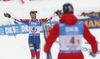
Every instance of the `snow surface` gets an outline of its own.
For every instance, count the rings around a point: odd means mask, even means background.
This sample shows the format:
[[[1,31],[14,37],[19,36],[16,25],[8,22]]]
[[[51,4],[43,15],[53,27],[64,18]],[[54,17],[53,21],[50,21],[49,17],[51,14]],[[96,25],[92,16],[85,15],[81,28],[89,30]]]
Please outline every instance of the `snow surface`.
[[[57,9],[62,9],[62,5],[65,3],[69,2],[69,3],[73,4],[75,12],[74,14],[78,17],[76,18],[82,19],[80,18],[85,18],[83,17],[79,17],[80,13],[85,11],[86,12],[95,11],[99,12],[100,10],[100,0],[38,0],[30,1],[24,0],[25,2],[25,4],[23,4],[18,0],[13,0],[15,1],[6,2],[0,1],[0,26],[3,25],[9,25],[9,23],[8,19],[3,16],[3,14],[7,12],[11,14],[14,17],[25,19],[30,19],[29,12],[30,10],[34,10],[33,9],[38,11],[37,16],[38,19],[44,18],[52,16]],[[31,57],[28,45],[28,34],[18,34],[20,35],[16,35],[16,39],[17,38],[16,40],[14,36],[10,36],[4,35],[6,36],[0,36],[0,59],[30,59]],[[54,43],[51,50],[52,50],[52,53],[53,59],[57,59],[57,57],[59,49],[59,45],[58,43]],[[44,48],[45,41],[43,37],[44,37],[42,33],[41,34],[41,55],[40,59],[46,59],[46,55],[43,51],[43,46]],[[95,36],[97,41],[100,42],[100,29],[92,29],[90,30],[93,35]],[[96,58],[92,58],[91,55],[90,57],[88,52],[85,52],[83,51],[85,59],[99,59],[100,57],[100,53],[98,54]],[[83,45],[85,47],[90,48],[90,45],[88,45],[84,44],[84,42],[86,42],[83,38]],[[54,18],[52,19],[58,21],[58,17],[56,17]],[[11,23],[14,24],[13,22],[14,21],[10,19]],[[99,49],[100,51],[100,47],[99,45]]]

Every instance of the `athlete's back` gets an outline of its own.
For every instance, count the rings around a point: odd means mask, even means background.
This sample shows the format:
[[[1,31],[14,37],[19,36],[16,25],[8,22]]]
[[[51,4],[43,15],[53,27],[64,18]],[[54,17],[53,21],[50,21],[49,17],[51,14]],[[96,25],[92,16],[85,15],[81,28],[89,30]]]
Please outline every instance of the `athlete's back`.
[[[98,50],[97,45],[97,40],[96,42],[95,38],[90,32],[88,28],[84,23],[80,22],[79,23],[77,19],[73,14],[73,6],[72,8],[71,4],[68,3],[64,5],[63,8],[64,13],[62,14],[65,14],[61,17],[60,22],[61,23],[56,23],[51,31],[50,36],[46,39],[46,43],[44,49],[45,52],[48,52],[51,47],[53,43],[56,39],[58,36],[60,40],[59,39],[60,43],[60,51],[58,57],[58,59],[84,59],[83,55],[81,51],[82,47],[81,48],[82,41],[82,37],[84,37],[88,42],[91,46],[93,54],[94,52],[95,54]]]
[[[59,35],[60,49],[60,53],[74,53],[81,52],[81,48],[82,48],[81,44],[82,44],[83,30],[83,26],[82,22],[77,22],[76,24],[72,25],[70,25],[60,22],[59,25],[60,30]]]

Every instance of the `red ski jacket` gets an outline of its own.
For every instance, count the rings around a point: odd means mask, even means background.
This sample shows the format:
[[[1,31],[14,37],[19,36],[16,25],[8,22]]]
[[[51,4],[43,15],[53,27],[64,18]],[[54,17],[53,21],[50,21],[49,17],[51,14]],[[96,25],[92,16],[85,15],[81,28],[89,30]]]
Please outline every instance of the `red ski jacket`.
[[[60,27],[59,29],[59,25],[60,24],[56,23],[51,31],[50,36],[46,39],[46,43],[44,49],[45,52],[48,52],[50,49],[53,43],[53,41],[54,43],[56,39],[59,35]],[[98,51],[97,42],[95,39],[95,38],[90,32],[87,26],[83,23],[84,31],[83,36],[86,40],[91,46],[92,50],[92,52],[96,53]],[[72,58],[77,59],[84,59],[82,52],[78,53],[59,53],[58,58],[59,59],[74,59]],[[73,14],[69,13],[68,13],[66,14],[65,14],[61,17],[60,22],[67,23],[65,24],[71,25],[75,25],[73,24],[77,23],[77,19]]]

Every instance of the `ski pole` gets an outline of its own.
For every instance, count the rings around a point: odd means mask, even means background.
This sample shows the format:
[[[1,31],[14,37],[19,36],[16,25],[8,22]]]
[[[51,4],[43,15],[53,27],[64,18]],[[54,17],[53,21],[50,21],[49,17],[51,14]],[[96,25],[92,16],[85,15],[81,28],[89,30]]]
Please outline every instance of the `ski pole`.
[[[12,25],[10,21],[10,19],[8,19],[9,21],[9,23],[13,32],[13,34],[15,38],[16,40],[17,38],[16,37],[16,33],[15,35]]]

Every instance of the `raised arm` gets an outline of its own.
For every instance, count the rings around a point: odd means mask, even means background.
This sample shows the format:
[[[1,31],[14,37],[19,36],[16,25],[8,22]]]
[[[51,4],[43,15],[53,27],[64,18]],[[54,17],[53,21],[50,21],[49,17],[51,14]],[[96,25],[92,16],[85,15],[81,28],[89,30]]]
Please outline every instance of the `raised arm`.
[[[8,18],[10,18],[16,21],[23,23],[29,24],[29,21],[31,20],[27,19],[21,19],[13,17],[10,17],[12,16],[8,13],[4,13],[4,16]]]
[[[10,18],[12,19],[19,22],[24,23],[28,25],[29,25],[29,21],[31,20],[27,19],[21,19],[13,17]]]
[[[40,19],[39,20],[40,26],[42,21],[44,22],[47,22],[51,20],[52,20],[53,17],[57,16],[57,14],[53,14],[52,16],[48,18]]]

